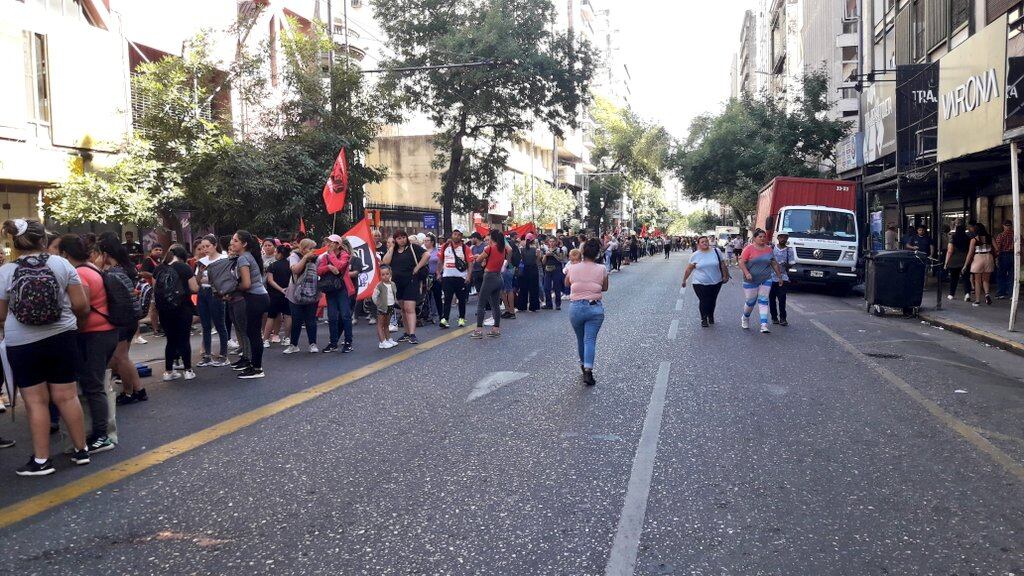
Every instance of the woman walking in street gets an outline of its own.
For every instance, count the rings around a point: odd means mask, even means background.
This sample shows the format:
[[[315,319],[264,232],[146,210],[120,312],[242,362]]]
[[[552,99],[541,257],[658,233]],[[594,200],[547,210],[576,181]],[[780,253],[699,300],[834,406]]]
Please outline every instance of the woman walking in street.
[[[944,266],[949,275],[949,292],[946,299],[952,300],[955,298],[958,285],[966,263],[971,243],[970,239],[966,232],[966,228],[962,221],[958,219],[953,232],[950,236],[947,248]],[[969,297],[970,290],[966,290]]]
[[[190,329],[195,310],[191,300],[191,295],[198,292],[198,285],[193,271],[187,263],[189,256],[185,247],[179,244],[173,244],[167,249],[162,263],[154,272],[154,301],[158,310],[160,325],[163,326],[166,337],[165,350],[165,370],[162,378],[166,382],[184,377],[187,381],[195,378],[191,363]],[[184,372],[180,372],[174,368],[176,360],[181,362]]]
[[[202,330],[202,355],[197,367],[219,367],[228,365],[227,357],[229,336],[226,325],[226,311],[225,302],[215,294],[209,279],[208,268],[211,263],[227,257],[219,251],[217,236],[210,234],[202,237],[198,243],[198,251],[203,254],[198,261],[195,272],[199,287],[198,300],[198,309]],[[219,342],[219,354],[214,355],[212,351],[212,333],[215,328],[217,333]]]
[[[781,270],[774,257],[774,250],[767,242],[767,233],[761,229],[757,229],[754,233],[753,242],[744,248],[739,256],[738,265],[742,272],[744,279],[743,286],[745,297],[745,304],[741,321],[741,327],[749,330],[749,319],[756,303],[759,310],[761,333],[770,333],[768,323],[769,315],[769,296],[772,285],[772,271],[779,279],[780,286],[785,283]]]
[[[692,274],[694,291],[699,301],[699,310],[702,328],[715,323],[714,316],[718,296],[723,284],[729,280],[728,265],[716,248],[711,247],[709,238],[701,235],[697,240],[697,249],[691,256],[684,273],[682,287],[685,288]]]
[[[787,288],[785,283],[789,282],[788,272],[790,264],[796,261],[795,248],[788,245],[789,235],[785,233],[778,233],[777,238],[777,244],[773,249],[773,256],[782,274],[778,276],[773,270],[772,285],[769,295],[769,305],[772,323],[782,326],[788,326],[786,302],[787,304]]]
[[[601,253],[601,243],[595,239],[589,239],[582,248],[583,262],[569,266],[564,283],[570,288],[571,309],[570,314],[570,321],[576,335],[578,352],[584,383],[589,386],[597,384],[593,374],[596,351],[596,343],[599,331],[604,320],[603,292],[609,288],[607,267],[597,262]]]
[[[986,304],[991,305],[992,301],[990,294],[990,282],[991,276],[995,269],[995,264],[992,241],[984,225],[978,223],[976,227],[976,234],[969,244],[967,261],[962,269],[964,273],[969,271],[972,276],[973,288],[973,306],[980,306],[981,291],[983,291]]]
[[[263,352],[262,339],[262,319],[270,304],[268,292],[264,284],[264,270],[262,261],[259,257],[260,244],[254,235],[244,230],[239,230],[231,237],[231,250],[238,255],[237,270],[239,279],[237,290],[244,300],[245,331],[243,337],[247,340],[251,354],[248,365],[239,371],[239,379],[256,379],[265,377],[262,365]]]
[[[386,265],[391,266],[394,282],[397,289],[397,297],[405,330],[403,336],[399,338],[398,342],[407,342],[414,345],[419,343],[415,335],[416,327],[416,304],[420,297],[420,271],[428,266],[428,255],[421,247],[410,244],[408,235],[403,230],[398,230],[393,235],[392,241],[382,261]]]
[[[478,339],[483,337],[484,318],[489,303],[493,317],[494,324],[489,333],[489,337],[500,337],[501,303],[501,292],[503,285],[501,274],[511,251],[506,244],[505,238],[500,231],[493,229],[489,232],[490,242],[482,254],[477,257],[477,261],[482,264],[484,276],[479,295],[477,311],[477,327],[471,334],[472,338]]]

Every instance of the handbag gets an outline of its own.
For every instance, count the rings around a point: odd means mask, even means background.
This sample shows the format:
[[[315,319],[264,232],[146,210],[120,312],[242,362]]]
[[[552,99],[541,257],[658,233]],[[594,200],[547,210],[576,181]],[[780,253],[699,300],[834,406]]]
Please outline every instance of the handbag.
[[[722,265],[723,261],[719,253],[718,248],[712,247],[713,252],[715,253],[719,263],[720,270]],[[727,275],[723,274],[722,281],[718,284],[723,285],[728,282],[729,278]]]
[[[452,245],[449,245],[449,247],[452,251],[454,258],[454,264],[457,271],[461,273],[467,271],[468,267],[468,263],[465,259],[461,258]],[[465,254],[465,246],[463,246],[461,251]]]
[[[215,294],[222,296],[236,292],[239,280],[237,272],[237,258],[220,258],[210,263],[206,268],[209,282]]]
[[[345,288],[344,280],[341,274],[334,274],[329,272],[319,277],[318,286],[319,292],[330,293],[339,291]],[[324,258],[327,259],[329,264],[332,264],[330,254],[324,254]]]

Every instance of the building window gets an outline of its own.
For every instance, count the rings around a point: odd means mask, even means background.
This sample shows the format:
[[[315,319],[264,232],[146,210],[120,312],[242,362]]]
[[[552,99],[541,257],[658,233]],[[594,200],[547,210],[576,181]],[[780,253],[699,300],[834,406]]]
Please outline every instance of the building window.
[[[93,26],[97,25],[81,0],[23,0],[28,4],[35,5],[51,14],[63,16]]]
[[[951,0],[950,22],[951,24],[951,34],[955,34],[963,27],[967,26],[970,20],[970,16],[972,5],[971,0]]]
[[[922,59],[926,56],[925,37],[925,25],[924,0],[915,0],[911,8],[911,27],[912,35],[911,42],[912,60],[917,61]]]
[[[25,37],[25,44],[26,99],[29,118],[42,123],[50,123],[50,96],[48,83],[49,75],[45,35],[26,32]]]

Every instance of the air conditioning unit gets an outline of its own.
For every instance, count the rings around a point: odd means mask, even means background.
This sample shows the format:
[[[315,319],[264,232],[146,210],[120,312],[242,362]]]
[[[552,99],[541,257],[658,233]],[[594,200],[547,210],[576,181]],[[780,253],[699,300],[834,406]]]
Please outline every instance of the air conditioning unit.
[[[351,0],[351,6],[354,8],[361,8],[363,3],[362,0]]]

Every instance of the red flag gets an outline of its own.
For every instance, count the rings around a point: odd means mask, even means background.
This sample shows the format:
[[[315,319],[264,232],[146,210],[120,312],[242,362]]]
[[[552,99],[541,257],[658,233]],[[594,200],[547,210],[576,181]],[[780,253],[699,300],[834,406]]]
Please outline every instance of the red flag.
[[[300,217],[299,230],[302,234],[306,234],[307,231],[306,226],[302,217]]]
[[[531,222],[512,228],[511,231],[515,231],[521,239],[528,233],[537,234],[537,230],[535,224]]]
[[[490,232],[490,228],[479,223],[475,223],[475,232],[479,233],[482,237],[486,238]]]
[[[323,198],[328,214],[334,214],[343,210],[348,188],[348,168],[345,148],[342,148],[339,153],[335,162],[331,173],[323,189]]]
[[[361,219],[358,223],[343,235],[350,241],[354,254],[359,256],[362,263],[362,268],[359,272],[356,300],[364,300],[373,296],[374,291],[380,280],[380,267],[369,220]]]
[[[642,228],[640,236],[644,238],[648,237],[647,236],[647,226],[645,223],[642,227]]]

